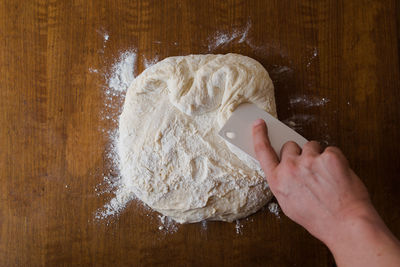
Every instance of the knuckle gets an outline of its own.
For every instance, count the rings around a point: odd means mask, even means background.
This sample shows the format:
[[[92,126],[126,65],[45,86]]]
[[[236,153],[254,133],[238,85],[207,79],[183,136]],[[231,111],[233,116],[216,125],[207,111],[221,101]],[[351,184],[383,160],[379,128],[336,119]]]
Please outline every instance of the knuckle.
[[[324,153],[331,153],[337,155],[338,155],[342,154],[341,150],[339,148],[332,146],[330,146],[326,148]]]
[[[321,155],[322,158],[328,161],[338,160],[337,159],[339,158],[339,154],[337,152],[335,148],[332,148],[328,147]]]
[[[311,147],[319,147],[320,145],[320,143],[316,141],[311,141],[306,144],[307,145]]]
[[[284,147],[294,146],[298,145],[293,141],[287,141],[284,145]]]
[[[301,162],[302,166],[306,167],[307,168],[311,168],[313,165],[315,161],[315,158],[311,156],[305,156],[301,158]]]
[[[308,142],[305,144],[304,143],[304,148],[309,147],[313,145],[314,144],[312,143],[316,141],[310,141]]]
[[[319,143],[320,142],[314,141],[310,141],[308,142],[303,146],[303,150],[308,150],[315,153],[320,153],[321,147]]]
[[[348,161],[347,159],[339,148],[335,147],[328,147],[321,156],[323,156],[323,160],[324,160],[327,162],[334,162],[341,165],[348,166]]]

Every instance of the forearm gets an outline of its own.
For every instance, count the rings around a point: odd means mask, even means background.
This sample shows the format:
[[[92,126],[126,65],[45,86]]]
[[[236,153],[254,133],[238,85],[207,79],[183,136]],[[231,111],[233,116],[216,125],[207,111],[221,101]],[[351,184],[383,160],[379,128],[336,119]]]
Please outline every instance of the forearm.
[[[338,266],[343,267],[350,266],[354,267],[359,266],[400,266],[400,244],[387,228],[374,209],[372,217],[371,214],[358,216],[348,221],[343,222],[343,225],[339,225],[340,229],[336,233],[334,238],[333,238],[325,243],[330,249],[334,256]]]
[[[321,154],[321,147],[316,141],[307,142],[301,149],[295,142],[288,142],[282,147],[280,161],[269,141],[267,128],[263,120],[257,120],[253,127],[254,149],[266,176],[269,185],[286,215],[293,220],[304,227],[312,234],[326,244],[332,252],[338,265],[342,267],[349,266],[353,267],[362,266],[400,266],[400,244],[387,228],[371,204],[367,190],[360,179],[351,169],[344,155],[338,148],[328,147]]]

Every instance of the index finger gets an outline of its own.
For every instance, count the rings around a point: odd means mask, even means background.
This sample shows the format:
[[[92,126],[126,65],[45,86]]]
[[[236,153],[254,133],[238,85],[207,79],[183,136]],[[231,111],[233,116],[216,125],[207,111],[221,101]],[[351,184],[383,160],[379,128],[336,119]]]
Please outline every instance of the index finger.
[[[259,161],[268,181],[268,180],[271,175],[273,171],[279,163],[278,157],[271,145],[268,136],[268,130],[265,121],[261,119],[259,119],[254,122],[252,131],[253,137],[254,148],[258,161]]]

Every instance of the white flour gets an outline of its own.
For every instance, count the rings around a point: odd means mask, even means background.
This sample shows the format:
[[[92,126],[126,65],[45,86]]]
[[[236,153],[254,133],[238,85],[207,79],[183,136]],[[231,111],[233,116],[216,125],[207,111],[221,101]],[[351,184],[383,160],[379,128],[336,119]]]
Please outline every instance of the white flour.
[[[97,30],[97,33],[102,36],[103,40],[103,48],[99,50],[98,49],[99,54],[104,54],[104,51],[106,47],[107,41],[109,40],[109,36],[110,37],[108,32],[104,29],[101,29]]]
[[[104,36],[104,42],[107,42],[109,38],[109,34],[106,32],[105,31],[103,38]]]
[[[294,107],[297,106],[301,106],[306,108],[317,107],[322,106],[326,104],[331,101],[327,98],[323,97],[321,98],[316,96],[308,95],[299,95],[297,96],[292,97],[294,98],[290,98],[289,102],[290,106]]]
[[[134,79],[134,75],[136,60],[137,56],[135,51],[128,51],[121,54],[119,60],[112,66],[110,75],[108,78],[108,87],[111,92],[125,92]]]
[[[280,218],[280,213],[279,215],[280,211],[279,206],[277,203],[272,202],[268,204],[268,208],[270,212],[276,216],[278,218]]]
[[[178,224],[174,222],[171,218],[167,217],[168,216],[159,215],[158,217],[160,220],[161,225],[157,228],[161,231],[164,231],[169,233],[173,233],[177,231],[178,229]]]
[[[155,64],[159,61],[158,57],[156,56],[155,58],[151,59],[143,58],[143,64],[145,69],[146,69]]]
[[[314,60],[318,57],[318,52],[317,48],[313,48],[313,51],[312,49],[310,57],[306,65],[307,69],[308,68],[312,65]]]
[[[203,221],[201,222],[202,228],[202,230],[206,231],[208,227],[207,225],[207,221]]]
[[[98,210],[95,216],[98,219],[103,219],[117,214],[123,210],[128,202],[130,202],[134,197],[121,183],[119,171],[119,160],[118,155],[116,152],[116,143],[118,139],[117,125],[117,119],[121,111],[122,105],[126,90],[134,78],[134,74],[136,62],[136,54],[134,50],[128,51],[122,53],[112,66],[109,73],[101,73],[106,80],[106,86],[104,86],[104,102],[105,108],[103,112],[103,119],[110,121],[115,125],[115,129],[110,130],[106,132],[109,139],[109,145],[106,156],[111,169],[110,173],[103,174],[103,183],[99,184],[95,190],[99,195],[103,193],[108,193],[115,190],[115,197],[110,200],[102,209]],[[92,73],[99,73],[99,70],[91,68],[88,70]]]
[[[243,223],[242,225],[239,220],[236,220],[235,228],[236,232],[236,234],[240,235],[244,233],[242,231],[243,227]]]
[[[251,27],[251,23],[252,22],[248,21],[246,27],[243,29],[238,28],[228,32],[220,31],[216,32],[209,40],[208,48],[210,52],[211,51],[212,51],[219,47],[227,44],[233,41],[237,41],[239,43],[248,42],[247,36],[249,31]]]

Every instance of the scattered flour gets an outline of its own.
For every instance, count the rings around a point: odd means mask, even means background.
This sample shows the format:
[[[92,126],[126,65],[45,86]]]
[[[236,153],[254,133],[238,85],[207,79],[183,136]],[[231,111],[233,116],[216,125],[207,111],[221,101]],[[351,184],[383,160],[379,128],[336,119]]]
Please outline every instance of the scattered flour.
[[[290,98],[289,102],[290,106],[294,107],[295,106],[299,106],[307,108],[316,107],[322,106],[330,102],[330,99],[323,97],[321,98],[316,96],[304,95],[301,95]]]
[[[172,219],[168,217],[163,215],[159,215],[158,217],[159,217],[161,225],[157,228],[161,231],[165,231],[169,233],[173,233],[177,231],[178,229],[178,224],[172,220]]]
[[[137,56],[135,51],[126,51],[120,55],[119,60],[113,65],[111,70],[111,74],[108,78],[108,84],[109,90],[116,92],[125,92],[134,79],[134,75],[136,60]]]
[[[89,68],[89,72],[92,73],[98,73],[99,71],[98,70],[93,68]]]
[[[304,109],[316,108],[325,106],[326,104],[330,102],[330,99],[323,97],[319,97],[311,95],[298,95],[290,97],[289,102],[290,108],[295,108],[300,107]],[[306,126],[310,126],[313,123],[320,123],[315,115],[311,114],[297,113],[282,121],[287,125],[296,131],[301,130]],[[327,123],[324,123],[324,126],[327,127]]]
[[[316,117],[314,115],[306,114],[296,114],[282,121],[284,123],[294,130],[296,131],[300,130],[305,126],[309,125],[315,121],[316,121]]]
[[[292,69],[287,66],[285,66],[273,65],[273,69],[268,73],[271,73],[271,77],[273,75],[280,75],[285,73],[289,73],[293,72],[293,69]]]
[[[106,42],[107,42],[110,36],[109,35],[108,31],[106,31],[102,26],[100,29],[96,30],[96,31],[99,35],[103,37],[105,43]]]
[[[103,28],[99,29],[96,32],[103,37],[103,48],[99,50],[99,54],[104,54],[104,51],[106,47],[106,44],[109,39],[109,37],[110,37],[108,32]]]
[[[201,222],[202,228],[203,230],[207,230],[208,226],[207,225],[207,220],[206,222],[205,220]]]
[[[159,61],[159,59],[157,55],[155,58],[151,59],[143,58],[143,64],[145,69],[146,69],[155,64]]]
[[[103,38],[104,38],[104,42],[107,42],[109,38],[109,34],[106,32],[105,31]]]
[[[236,234],[241,235],[243,234],[242,228],[243,230],[243,224],[241,224],[239,220],[236,220],[235,228],[236,232]]]
[[[270,212],[276,216],[278,218],[280,218],[280,209],[278,204],[273,202],[272,202],[268,204],[268,208]]]
[[[248,41],[247,37],[249,31],[251,27],[251,23],[252,22],[248,21],[245,28],[243,29],[232,29],[234,30],[228,32],[220,31],[216,32],[209,40],[208,50],[211,52],[217,48],[221,46],[225,45],[235,40],[239,43],[247,43]]]
[[[113,216],[121,212],[125,207],[127,203],[128,203],[135,198],[134,197],[131,193],[126,193],[129,192],[124,186],[120,186],[115,193],[115,197],[108,202],[96,215],[97,220],[98,219],[104,219],[110,216]]]
[[[310,56],[306,65],[307,69],[308,68],[312,65],[314,61],[318,56],[318,52],[317,48],[313,48],[313,50],[311,52],[311,56]]]
[[[102,130],[107,136],[109,140],[109,146],[107,149],[106,157],[109,165],[110,172],[103,174],[103,182],[94,188],[98,195],[106,193],[114,192],[115,196],[100,209],[96,212],[95,219],[104,219],[116,215],[122,211],[125,207],[134,197],[131,191],[121,180],[119,172],[119,158],[116,149],[116,145],[118,138],[118,132],[117,127],[118,117],[122,109],[122,105],[126,91],[130,84],[134,79],[134,72],[136,68],[136,60],[137,56],[135,50],[122,52],[114,63],[108,73],[102,73],[106,83],[104,90],[104,102],[105,108],[102,116],[104,120],[109,121],[115,125],[114,129],[107,131]],[[99,73],[99,71],[92,68],[88,69],[92,73]]]

